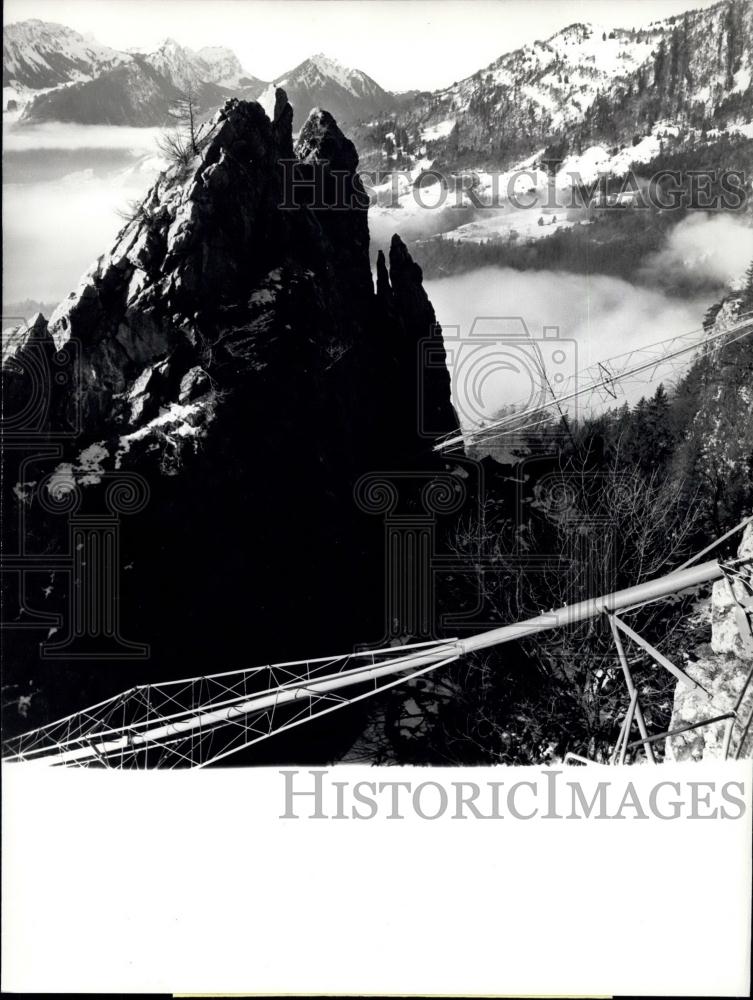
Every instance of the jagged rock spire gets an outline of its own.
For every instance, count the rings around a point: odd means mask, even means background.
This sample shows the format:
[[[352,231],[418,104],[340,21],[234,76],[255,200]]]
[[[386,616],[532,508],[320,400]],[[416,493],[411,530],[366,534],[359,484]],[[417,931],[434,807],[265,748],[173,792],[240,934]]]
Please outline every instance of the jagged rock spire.
[[[275,95],[275,103],[273,115],[273,125],[280,158],[292,160],[294,155],[292,132],[293,120],[293,110],[288,100],[287,94],[283,88],[276,88]]]
[[[417,470],[421,485],[440,468],[417,418],[421,341],[430,337],[442,348],[418,269],[400,241],[392,241],[389,275],[383,254],[378,262],[376,293],[370,268],[367,200],[356,174],[357,153],[329,113],[312,111],[293,149],[290,106],[280,89],[272,121],[258,103],[230,100],[215,117],[199,155],[162,175],[117,240],[50,319],[49,332],[59,347],[75,342],[80,363],[65,391],[81,417],[83,434],[32,477],[39,483],[60,463],[88,496],[117,475],[140,475],[149,485],[149,503],[124,526],[122,545],[131,566],[122,600],[124,620],[135,607],[133,639],[151,645],[151,661],[138,675],[128,663],[84,673],[76,687],[77,706],[137,682],[230,665],[248,644],[261,662],[378,638],[383,628],[383,523],[358,507],[353,495],[360,477],[382,469]],[[68,522],[60,520],[59,538],[43,519],[37,532],[47,550],[67,545]],[[446,372],[431,370],[426,398],[450,397]],[[292,154],[299,203],[287,204],[283,163]],[[95,445],[99,472],[92,478],[81,455]],[[306,183],[321,179],[326,203],[317,204]],[[41,317],[34,322],[35,336],[48,337]],[[21,488],[7,502],[16,505],[29,493]],[[34,514],[27,511],[25,523],[33,535]]]
[[[358,155],[354,144],[343,135],[332,115],[321,109],[315,108],[310,113],[300,132],[296,145],[296,155],[303,162],[314,161],[327,162],[333,169],[354,172],[358,165]]]
[[[391,290],[388,271],[383,250],[379,249],[377,256],[376,269],[377,276],[376,291],[377,297],[381,303],[388,305],[391,301]]]

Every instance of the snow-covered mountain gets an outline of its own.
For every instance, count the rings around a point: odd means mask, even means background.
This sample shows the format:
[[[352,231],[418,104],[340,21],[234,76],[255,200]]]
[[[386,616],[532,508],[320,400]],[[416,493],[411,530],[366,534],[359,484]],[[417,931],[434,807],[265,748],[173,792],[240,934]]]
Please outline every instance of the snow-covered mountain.
[[[171,38],[166,38],[156,51],[144,54],[145,61],[155,70],[176,87],[183,88],[190,84],[195,85],[201,78],[199,74],[199,65],[196,53],[181,45]]]
[[[129,62],[102,73],[93,79],[67,85],[36,96],[26,105],[20,119],[20,125],[52,121],[68,123],[147,127],[164,125],[170,121],[169,112],[181,97],[181,91],[150,65],[143,56],[134,55]],[[220,91],[210,94],[210,99],[214,105],[223,98]]]
[[[189,84],[195,86],[200,83],[210,83],[226,88],[250,87],[258,86],[260,90],[265,84],[245,71],[233,50],[222,47],[205,47],[197,52],[181,45],[172,38],[167,38],[157,50],[145,54],[146,61],[158,72],[178,88],[184,88]]]
[[[263,93],[262,102],[271,113],[276,86],[286,86],[300,123],[313,106],[328,107],[341,122],[353,122],[394,108],[396,99],[362,71],[346,67],[323,54],[313,56],[268,85],[245,69],[231,48],[207,46],[195,51],[168,37],[156,50],[115,51],[62,26],[36,20],[16,23],[4,27],[4,107],[10,98],[26,105],[20,121],[29,123],[52,120],[90,124],[149,125],[162,124],[177,93],[189,85],[197,92],[208,113],[230,95],[255,100]]]
[[[749,0],[724,0],[713,7],[651,23],[642,29],[623,29],[576,23],[549,37],[502,56],[485,68],[443,90],[417,96],[396,115],[382,117],[361,130],[356,140],[366,159],[381,162],[403,158],[417,160],[424,156],[446,166],[508,166],[550,144],[579,145],[604,138],[619,143],[650,132],[655,122],[680,117],[702,126],[728,122],[732,115],[748,121],[753,117],[752,73],[753,3]]]
[[[4,102],[11,100],[22,106],[21,124],[53,120],[72,123],[147,126],[161,125],[169,120],[169,109],[189,84],[194,91],[202,111],[209,114],[230,95],[254,99],[266,85],[246,71],[230,48],[206,47],[197,52],[168,37],[155,51],[143,52],[133,49],[124,53],[108,48],[65,27],[40,21],[25,21],[4,28]]]
[[[364,72],[344,66],[334,59],[320,53],[309,58],[271,83],[258,100],[269,110],[273,109],[275,87],[283,87],[288,94],[295,113],[294,128],[304,120],[311,108],[317,106],[326,107],[339,122],[349,123],[389,110],[395,106],[395,98]]]
[[[3,87],[20,91],[45,89],[76,81],[90,79],[105,70],[111,69],[130,60],[129,55],[106,46],[63,25],[34,19],[10,24],[3,28]]]
[[[475,163],[500,160],[512,162],[572,123],[581,121],[598,94],[608,90],[616,80],[630,77],[649,57],[662,35],[662,29],[624,30],[576,22],[550,37],[501,56],[488,66],[440,91],[420,94],[406,104],[394,121],[373,123],[371,135],[364,135],[365,143],[385,144],[391,156],[395,146],[420,154],[422,149],[451,161],[466,149]]]

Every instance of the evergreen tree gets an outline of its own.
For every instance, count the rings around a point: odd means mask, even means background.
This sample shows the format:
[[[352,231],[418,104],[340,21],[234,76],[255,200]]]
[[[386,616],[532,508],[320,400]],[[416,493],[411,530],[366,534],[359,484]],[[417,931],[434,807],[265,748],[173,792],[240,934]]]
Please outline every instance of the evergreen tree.
[[[666,43],[663,37],[657,50],[654,62],[654,87],[658,90],[662,90],[664,86],[667,64]]]
[[[670,400],[664,387],[661,383],[647,406],[645,421],[646,425],[645,438],[648,450],[646,457],[649,468],[657,465],[664,467],[671,455],[674,443],[670,419]]]
[[[713,303],[707,310],[704,316],[703,325],[704,330],[708,331],[713,327],[717,316],[723,303]]]
[[[746,272],[742,293],[741,311],[746,312],[753,309],[753,262],[752,260]]]

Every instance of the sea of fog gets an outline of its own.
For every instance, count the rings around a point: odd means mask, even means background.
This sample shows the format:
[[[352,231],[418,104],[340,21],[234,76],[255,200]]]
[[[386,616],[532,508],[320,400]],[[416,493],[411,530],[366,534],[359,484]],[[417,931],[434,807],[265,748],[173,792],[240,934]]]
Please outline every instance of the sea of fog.
[[[156,146],[158,130],[50,123],[31,127],[4,127],[3,140],[3,300],[6,315],[8,305],[28,299],[55,304],[75,288],[82,273],[109,247],[124,221],[118,213],[127,209],[130,202],[144,195],[163,165]]]
[[[514,404],[520,407],[531,406],[552,397],[542,377],[543,370],[557,397],[592,380],[588,367],[699,329],[709,301],[704,297],[680,299],[609,276],[540,271],[524,272],[492,267],[425,283],[426,289],[443,329],[453,387],[453,400],[462,424],[469,428],[488,421],[502,408]],[[664,371],[651,372],[617,389],[618,402],[604,394],[601,403],[617,405],[653,392],[648,376],[669,379],[679,373],[676,362]],[[643,362],[643,354],[617,362],[620,370]]]

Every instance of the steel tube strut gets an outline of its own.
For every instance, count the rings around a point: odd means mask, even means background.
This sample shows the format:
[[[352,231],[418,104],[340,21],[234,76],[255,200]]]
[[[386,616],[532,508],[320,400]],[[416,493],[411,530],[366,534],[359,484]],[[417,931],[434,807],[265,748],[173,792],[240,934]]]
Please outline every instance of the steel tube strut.
[[[634,711],[640,734],[645,741],[645,747],[646,757],[651,763],[655,763],[652,749],[648,739],[648,734],[639,700],[639,694],[635,686],[621,639],[615,623],[615,615],[609,615],[610,626],[628,691],[631,697],[631,706],[634,698]],[[629,737],[629,729],[625,728],[623,749],[626,750]]]
[[[521,622],[501,627],[457,642],[457,646],[468,652],[527,637],[543,631],[565,626],[596,617],[605,612],[609,614],[641,601],[657,599],[700,584],[717,580],[724,576],[724,571],[719,562],[714,560],[607,595],[589,599],[570,606],[566,606]],[[752,560],[743,560],[746,564]]]

